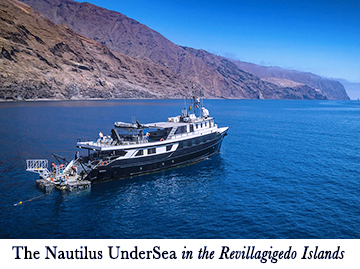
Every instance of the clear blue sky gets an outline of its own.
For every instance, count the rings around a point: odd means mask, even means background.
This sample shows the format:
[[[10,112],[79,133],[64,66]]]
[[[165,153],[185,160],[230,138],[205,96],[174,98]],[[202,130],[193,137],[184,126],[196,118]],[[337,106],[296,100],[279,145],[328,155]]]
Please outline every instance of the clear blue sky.
[[[209,51],[216,54],[262,65],[272,65],[309,72],[331,78],[341,78],[354,82],[360,82],[360,0],[347,1],[317,0],[241,0],[237,1],[225,0],[220,1],[210,0],[184,0],[180,1],[166,0],[153,1],[149,0],[87,0],[87,2],[112,10],[117,11],[148,26],[176,44]]]

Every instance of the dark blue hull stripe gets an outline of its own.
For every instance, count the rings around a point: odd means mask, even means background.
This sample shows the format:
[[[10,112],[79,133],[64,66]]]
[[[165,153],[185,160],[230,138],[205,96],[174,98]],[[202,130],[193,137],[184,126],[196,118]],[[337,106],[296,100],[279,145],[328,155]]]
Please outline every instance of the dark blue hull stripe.
[[[93,182],[97,182],[113,180],[130,177],[132,176],[155,172],[162,170],[193,163],[198,162],[212,155],[220,150],[222,141],[226,133],[216,135],[215,139],[194,146],[183,148],[179,148],[175,151],[157,155],[115,161],[105,166],[100,166],[90,172],[89,176],[87,178]]]

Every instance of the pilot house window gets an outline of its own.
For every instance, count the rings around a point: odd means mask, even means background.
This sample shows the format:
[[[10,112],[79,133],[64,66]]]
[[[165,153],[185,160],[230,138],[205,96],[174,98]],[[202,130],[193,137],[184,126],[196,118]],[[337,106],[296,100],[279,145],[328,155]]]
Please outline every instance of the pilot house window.
[[[156,152],[156,148],[149,148],[148,150],[148,154],[155,154]]]

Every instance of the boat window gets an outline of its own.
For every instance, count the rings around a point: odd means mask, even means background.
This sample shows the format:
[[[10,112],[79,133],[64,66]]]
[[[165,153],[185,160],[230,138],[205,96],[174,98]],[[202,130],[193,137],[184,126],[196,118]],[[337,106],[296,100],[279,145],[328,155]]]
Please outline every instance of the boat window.
[[[201,123],[201,129],[203,127],[203,123]]]
[[[205,127],[207,127],[207,122],[205,122]]]
[[[200,144],[200,138],[196,138],[196,144]]]
[[[156,148],[152,148],[148,149],[148,154],[155,154],[156,152]]]
[[[136,156],[142,156],[143,154],[143,150],[139,150],[136,154]]]
[[[181,142],[183,141],[179,142],[179,147],[178,145],[179,150],[181,148],[183,148],[183,142]]]
[[[115,151],[111,151],[105,152],[105,151],[100,154],[103,156],[125,156],[127,152],[128,151],[121,150],[117,150]]]
[[[195,139],[190,139],[192,140],[188,140],[188,146],[190,147],[195,144]]]
[[[198,129],[199,125],[197,123],[196,125],[196,129]]]
[[[167,145],[166,147],[166,151],[170,151],[172,149],[172,145]]]
[[[192,123],[190,126],[190,132],[193,132],[194,130],[194,125]]]
[[[212,121],[209,121],[209,126],[211,129],[212,125]]]
[[[186,133],[187,131],[187,126],[181,126],[179,127],[178,127],[175,133],[176,134]]]

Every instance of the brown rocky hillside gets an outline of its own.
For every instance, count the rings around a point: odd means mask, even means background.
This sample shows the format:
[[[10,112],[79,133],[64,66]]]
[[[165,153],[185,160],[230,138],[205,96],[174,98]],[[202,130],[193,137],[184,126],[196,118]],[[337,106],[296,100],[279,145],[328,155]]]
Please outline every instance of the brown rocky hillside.
[[[327,79],[308,72],[302,72],[294,70],[289,70],[281,68],[275,66],[267,67],[245,62],[239,61],[234,61],[235,64],[241,69],[252,74],[261,78],[262,80],[271,82],[277,85],[283,86],[286,81],[292,84],[302,84],[307,85],[315,89],[319,89],[330,99],[349,100],[348,96],[343,85],[338,81]]]
[[[54,99],[83,98],[177,98],[190,95],[193,84],[204,97],[213,98],[317,99],[343,99],[332,95],[328,95],[324,89],[315,87],[307,83],[280,83],[276,80],[265,79],[242,69],[233,61],[204,51],[176,45],[149,28],[117,12],[111,11],[86,3],[80,3],[68,0],[21,0],[33,7],[39,14],[27,6],[14,0],[0,0],[1,7],[0,14],[0,72],[0,99],[25,99],[48,98]]]
[[[181,93],[186,91],[187,84],[169,70],[164,69],[149,62],[133,58],[110,50],[105,46],[91,39],[81,36],[63,24],[57,25],[21,2],[0,0],[0,98],[13,100],[34,99],[114,98],[163,98],[168,96],[181,97]]]
[[[95,40],[115,51],[144,60],[150,61],[173,72],[184,80],[194,82],[206,97],[227,98],[255,98],[278,99],[322,99],[326,98],[321,91],[317,91],[311,87],[304,89],[300,87],[280,87],[275,84],[266,82],[255,76],[248,74],[226,59],[206,52],[176,45],[148,27],[117,12],[108,10],[88,3],[80,3],[69,0],[21,0],[34,8],[34,9],[58,24],[64,23],[75,31],[87,37]]]

